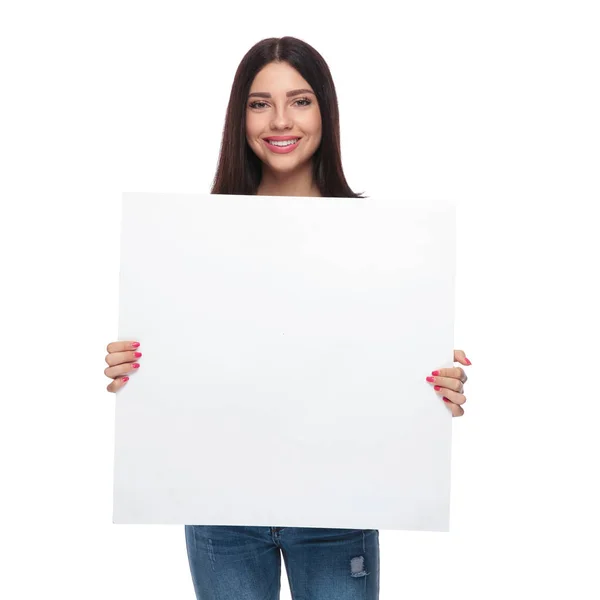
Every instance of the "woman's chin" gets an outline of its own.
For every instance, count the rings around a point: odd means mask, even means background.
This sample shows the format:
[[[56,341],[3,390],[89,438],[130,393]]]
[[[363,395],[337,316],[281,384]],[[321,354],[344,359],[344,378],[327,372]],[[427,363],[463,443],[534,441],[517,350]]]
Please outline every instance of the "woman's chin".
[[[268,164],[271,170],[277,173],[290,173],[299,169],[306,161],[301,162],[296,160],[281,160],[277,159],[275,160],[269,160]]]

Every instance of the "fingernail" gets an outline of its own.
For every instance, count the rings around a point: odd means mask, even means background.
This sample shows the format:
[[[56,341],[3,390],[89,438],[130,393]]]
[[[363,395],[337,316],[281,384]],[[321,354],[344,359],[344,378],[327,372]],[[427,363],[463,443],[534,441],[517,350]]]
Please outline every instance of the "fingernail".
[[[136,369],[140,367],[141,366],[137,363],[133,363],[135,364],[132,364],[132,367]]]
[[[432,375],[437,376],[440,374],[438,370],[434,370],[436,371],[432,371]]]
[[[441,387],[436,385],[435,387],[434,385],[434,390],[438,391],[442,388]]]
[[[444,397],[443,396],[443,400],[446,402],[450,402],[448,398]]]
[[[465,357],[465,362],[469,365],[471,365],[472,364],[470,360],[469,359]]]
[[[140,346],[140,343],[136,342],[134,342],[131,344],[133,348],[136,348]]]
[[[122,380],[123,383],[126,383],[129,379],[129,377],[123,377]]]
[[[430,376],[425,379],[429,382],[434,382],[434,377],[433,377]]]
[[[142,356],[142,353],[140,352],[136,352],[135,351],[134,356],[137,358]]]

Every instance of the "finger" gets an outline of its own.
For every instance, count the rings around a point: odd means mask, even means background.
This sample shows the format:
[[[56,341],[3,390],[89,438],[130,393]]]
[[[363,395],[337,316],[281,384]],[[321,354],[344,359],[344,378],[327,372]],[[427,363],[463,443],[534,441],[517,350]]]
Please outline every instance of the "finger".
[[[464,410],[459,406],[449,401],[444,402],[451,412],[453,417],[458,417],[463,415],[464,414]]]
[[[448,399],[451,403],[459,405],[463,405],[467,400],[466,396],[462,393],[458,393],[450,389],[441,387],[438,389],[433,389],[442,397]]]
[[[462,382],[458,379],[452,377],[433,376],[425,378],[429,383],[434,386],[439,386],[443,388],[447,388],[456,392],[461,393],[464,391],[464,386]]]
[[[449,368],[443,368],[432,371],[432,376],[438,376],[454,378],[459,380],[463,383],[467,382],[468,378],[464,370],[460,367],[453,367]]]
[[[125,385],[129,379],[129,377],[120,377],[122,378],[117,378],[113,381],[107,386],[107,391],[110,392],[115,393]]]
[[[128,351],[116,352],[108,354],[105,358],[105,362],[110,366],[115,366],[124,363],[129,363],[134,362],[141,357],[142,357],[142,353],[138,350],[130,350]]]
[[[108,344],[106,350],[108,353],[121,352],[125,351],[139,348],[140,344],[138,341],[115,341],[117,342],[112,342]]]
[[[137,362],[132,363],[126,362],[115,366],[107,367],[104,371],[105,376],[114,379],[121,376],[129,374],[136,371],[140,368],[140,364]]]
[[[470,366],[472,364],[470,360],[466,357],[465,353],[463,350],[455,349],[454,352],[454,360],[455,362],[459,362],[462,364]]]

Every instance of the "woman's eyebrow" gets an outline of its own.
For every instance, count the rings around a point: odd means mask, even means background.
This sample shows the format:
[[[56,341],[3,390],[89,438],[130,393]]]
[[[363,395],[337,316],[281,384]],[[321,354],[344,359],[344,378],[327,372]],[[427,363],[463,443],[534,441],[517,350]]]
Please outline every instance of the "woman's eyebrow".
[[[314,94],[313,90],[305,89],[296,89],[298,90],[293,90],[286,93],[286,96],[289,97],[303,93],[307,93]],[[249,94],[248,98],[249,97],[271,98],[271,94],[263,92],[254,92]]]

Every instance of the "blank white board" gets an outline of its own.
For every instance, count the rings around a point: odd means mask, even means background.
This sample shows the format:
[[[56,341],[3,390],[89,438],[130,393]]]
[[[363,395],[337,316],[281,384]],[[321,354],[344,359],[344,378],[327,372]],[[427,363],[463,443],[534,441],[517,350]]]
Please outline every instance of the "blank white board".
[[[452,416],[447,406],[426,378],[434,369],[453,366],[455,251],[455,206],[445,201],[406,201],[395,196],[370,198],[319,198],[228,195],[125,193],[122,204],[119,339],[140,341],[141,366],[116,396],[113,523],[233,525],[448,531]]]

